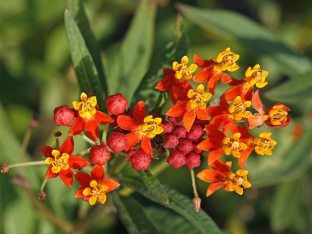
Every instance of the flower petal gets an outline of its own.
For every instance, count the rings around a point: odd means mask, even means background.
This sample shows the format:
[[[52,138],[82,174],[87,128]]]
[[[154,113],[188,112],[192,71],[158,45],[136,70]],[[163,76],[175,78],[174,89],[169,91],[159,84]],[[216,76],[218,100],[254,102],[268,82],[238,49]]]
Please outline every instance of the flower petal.
[[[65,170],[61,170],[59,174],[61,179],[62,179],[62,180],[68,187],[72,187],[73,177],[73,172],[69,169]]]
[[[140,148],[145,152],[151,156],[153,156],[152,146],[151,143],[150,138],[146,137],[148,136],[143,136],[141,141]]]
[[[213,169],[205,169],[203,170],[197,174],[197,177],[202,180],[206,182],[213,183],[220,182],[224,182],[226,177],[226,174],[225,174],[220,171]]]
[[[133,113],[136,120],[140,123],[144,123],[144,119],[146,116],[146,114],[145,105],[143,101],[140,101],[135,105]]]
[[[85,119],[80,117],[81,116],[77,116],[77,117],[74,121],[73,125],[72,125],[68,134],[70,136],[76,135],[80,133],[84,130],[85,124]]]
[[[74,148],[74,143],[73,138],[72,136],[68,136],[65,140],[60,147],[60,152],[69,154],[69,155],[73,152]]]
[[[88,187],[90,186],[91,176],[88,174],[84,172],[74,172],[74,175],[77,181],[83,188]]]
[[[184,102],[180,102],[171,107],[166,113],[166,115],[174,117],[179,117],[184,115],[187,110],[187,102],[183,101]]]
[[[40,146],[41,151],[42,151],[46,158],[47,157],[51,157],[52,156],[53,158],[52,154],[51,154],[54,149],[53,147],[47,146]]]
[[[85,128],[86,134],[92,139],[96,141],[98,140],[99,130],[98,124],[94,117],[86,121]]]
[[[121,185],[116,181],[112,179],[105,179],[104,182],[105,186],[106,184],[108,188],[106,191],[106,193],[111,191],[118,187],[119,186]]]
[[[134,131],[136,132],[132,132],[126,135],[127,144],[126,151],[127,151],[132,147],[138,143],[141,139],[142,137],[139,132],[140,131]]]
[[[194,122],[197,115],[197,109],[191,109],[187,111],[184,115],[182,121],[185,128],[187,132],[189,132],[191,128],[192,127]]]
[[[99,183],[103,183],[105,177],[105,173],[103,167],[102,167],[98,165],[94,165],[94,167],[92,169],[91,174],[91,178],[95,180]]]
[[[59,174],[60,173],[53,173],[52,170],[52,165],[50,165],[46,173],[45,178],[47,178],[48,179],[57,177]]]
[[[117,123],[122,129],[131,131],[132,130],[138,130],[140,125],[138,122],[137,122],[132,118],[128,116],[123,115],[119,115],[117,119]]]
[[[214,162],[221,156],[224,154],[224,150],[222,149],[221,149],[214,151],[210,152],[209,156],[208,157],[208,165],[210,165]]]
[[[81,169],[89,164],[89,162],[87,160],[80,156],[70,156],[68,160],[68,165],[69,163],[70,168],[77,169]]]
[[[215,191],[219,189],[223,186],[224,186],[224,182],[219,182],[221,183],[216,183],[210,184],[208,188],[207,187],[206,195],[207,197],[214,193]]]
[[[95,120],[99,123],[102,124],[106,124],[111,123],[115,120],[113,118],[106,114],[102,112],[97,110],[95,115],[94,116]]]

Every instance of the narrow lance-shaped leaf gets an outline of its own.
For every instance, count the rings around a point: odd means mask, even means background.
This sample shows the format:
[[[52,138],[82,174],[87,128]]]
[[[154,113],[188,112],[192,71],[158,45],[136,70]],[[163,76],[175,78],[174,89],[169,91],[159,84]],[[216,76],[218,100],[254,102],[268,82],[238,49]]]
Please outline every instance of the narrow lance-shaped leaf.
[[[73,64],[76,71],[77,76],[79,85],[81,90],[86,93],[91,93],[97,97],[98,103],[101,110],[105,110],[104,99],[104,95],[99,79],[98,73],[88,49],[86,45],[83,37],[77,25],[72,17],[70,12],[67,10],[65,10],[65,26],[67,39],[72,59]]]
[[[124,197],[120,196],[116,193],[114,193],[114,202],[118,210],[118,214],[120,219],[130,234],[156,234],[160,233],[158,231],[152,222],[148,218],[145,213],[142,206],[140,205],[138,201],[131,197]]]
[[[289,74],[304,74],[312,69],[312,65],[310,61],[307,57],[301,56],[295,53],[291,50],[274,35],[257,23],[244,16],[234,12],[222,10],[216,10],[200,9],[182,4],[178,4],[177,7],[180,12],[191,21],[204,29],[212,31],[220,35],[236,39],[240,43],[249,49],[261,55],[265,55],[282,65],[284,69]]]
[[[106,79],[104,71],[102,64],[100,50],[97,43],[96,39],[91,30],[89,25],[89,21],[86,15],[86,14],[82,0],[67,0],[67,6],[69,10],[73,16],[78,27],[85,41],[87,47],[94,62],[94,64],[97,70],[101,85],[102,89],[104,93],[104,99],[107,95],[107,88]]]
[[[187,222],[191,223],[197,231],[195,231],[204,234],[210,233],[211,234],[221,234],[221,232],[214,222],[204,211],[200,210],[199,212],[195,212],[192,201],[187,197],[175,190],[166,185],[163,186],[170,200],[169,204],[165,204],[161,203],[147,190],[143,184],[138,178],[132,177],[125,177],[121,179],[121,184],[122,184],[133,189],[137,192],[141,194],[151,200],[163,205],[168,208],[172,209],[187,220]]]
[[[138,172],[143,181],[145,185],[148,189],[160,203],[167,204],[169,203],[169,200],[167,195],[163,187],[159,181],[147,170],[143,171],[143,170],[138,171]]]

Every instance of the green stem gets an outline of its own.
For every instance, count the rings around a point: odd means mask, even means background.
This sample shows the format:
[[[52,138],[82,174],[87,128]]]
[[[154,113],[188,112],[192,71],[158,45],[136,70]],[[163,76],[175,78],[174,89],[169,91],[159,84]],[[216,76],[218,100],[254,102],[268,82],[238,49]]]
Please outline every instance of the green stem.
[[[20,167],[31,166],[35,165],[39,165],[48,164],[44,161],[33,161],[31,162],[26,162],[13,164],[7,165],[9,168]]]
[[[88,137],[82,133],[78,134],[86,141],[92,145],[96,145],[96,142],[95,142]]]

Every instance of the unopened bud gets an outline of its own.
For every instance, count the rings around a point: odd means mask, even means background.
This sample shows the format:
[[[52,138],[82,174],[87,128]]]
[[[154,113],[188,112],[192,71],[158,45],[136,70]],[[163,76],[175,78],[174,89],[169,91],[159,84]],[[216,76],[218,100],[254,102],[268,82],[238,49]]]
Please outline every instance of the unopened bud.
[[[31,128],[33,128],[37,127],[38,123],[38,120],[36,114],[32,119],[30,123]]]
[[[3,173],[3,174],[8,172],[9,170],[9,169],[8,165],[4,164],[2,166],[1,173]]]
[[[42,191],[39,191],[37,195],[40,200],[45,200],[46,198],[46,193],[45,192],[41,190]]]
[[[54,137],[57,139],[61,138],[62,134],[60,131],[58,131],[54,133]]]
[[[201,199],[198,197],[194,197],[192,201],[194,206],[194,210],[197,212],[200,210],[201,206]]]

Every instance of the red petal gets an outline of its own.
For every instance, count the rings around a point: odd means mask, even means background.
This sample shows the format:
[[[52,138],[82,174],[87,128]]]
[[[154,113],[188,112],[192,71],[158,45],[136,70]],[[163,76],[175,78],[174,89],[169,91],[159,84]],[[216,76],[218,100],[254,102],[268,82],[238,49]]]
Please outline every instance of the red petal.
[[[227,84],[231,86],[235,86],[243,83],[245,81],[235,79],[229,75],[225,73],[222,72],[221,77],[221,82]]]
[[[96,164],[100,166],[104,166],[111,157],[111,155],[106,146],[102,144],[100,145],[96,145],[91,147],[89,155],[89,159],[91,163]]]
[[[73,152],[74,148],[74,142],[72,136],[68,136],[65,140],[60,147],[60,152],[69,154],[69,155]]]
[[[47,146],[40,146],[41,151],[42,151],[46,158],[47,157],[51,157],[53,155],[51,154],[54,149],[53,147]]]
[[[247,149],[241,152],[241,155],[239,159],[238,160],[239,165],[242,169],[243,168],[250,154],[253,150],[255,148],[248,147]]]
[[[211,76],[207,84],[208,89],[211,94],[215,94],[214,93],[217,83],[221,76],[222,72],[222,71],[217,70],[213,75],[214,76]]]
[[[176,82],[177,81],[175,77],[171,75],[167,76],[165,76],[155,87],[155,89],[157,89],[161,91],[166,91],[170,89]]]
[[[252,105],[261,115],[264,114],[265,110],[264,112],[264,107],[260,98],[259,94],[259,90],[257,90],[254,94],[251,100],[252,104]]]
[[[80,133],[84,130],[85,124],[85,119],[80,117],[79,115],[75,120],[73,124],[70,129],[69,133],[67,134],[70,136],[76,135]]]
[[[84,172],[74,172],[74,175],[78,183],[83,187],[88,187],[90,186],[91,176],[88,174]]]
[[[225,174],[220,171],[213,169],[204,169],[204,170],[198,173],[197,176],[200,179],[206,182],[213,183],[220,182],[224,182],[226,177],[226,174]]]
[[[126,151],[127,151],[132,147],[138,143],[141,139],[142,137],[139,132],[140,131],[137,131],[130,133],[126,135],[127,143]]]
[[[253,115],[247,119],[248,123],[248,128],[251,129],[252,129],[261,125],[262,125],[263,121],[263,119],[262,115],[259,115],[255,114]]]
[[[208,110],[206,109],[198,109],[197,112],[197,118],[201,120],[209,120],[210,118],[209,113],[208,115]]]
[[[67,170],[61,170],[59,174],[60,174],[60,177],[65,184],[69,187],[72,187],[73,177],[73,172],[69,169]]]
[[[86,121],[85,128],[86,133],[89,137],[95,141],[97,141],[98,140],[99,130],[98,124],[94,117]]]
[[[131,131],[132,130],[138,130],[140,125],[140,124],[130,117],[129,116],[121,115],[117,117],[117,123],[122,129]]]
[[[81,198],[85,197],[83,194],[83,190],[85,189],[81,187],[76,191],[75,196],[75,198]]]
[[[104,184],[108,186],[108,190],[105,192],[109,192],[113,190],[119,186],[120,184],[116,181],[112,179],[105,179],[104,182]]]
[[[105,173],[103,167],[102,167],[98,165],[94,165],[94,166],[91,172],[91,178],[95,180],[99,183],[103,183],[105,177]]]
[[[225,175],[229,172],[230,172],[230,169],[232,165],[232,162],[230,161],[224,163],[222,160],[218,159],[217,160],[213,162],[211,166],[212,168],[217,170],[223,172],[224,176]]]
[[[106,114],[102,112],[98,111],[96,111],[96,115],[95,113],[94,117],[97,122],[101,124],[106,124],[111,123],[115,120],[113,118]]]
[[[214,151],[210,152],[209,156],[208,157],[208,165],[210,165],[214,162],[221,156],[224,154],[224,150],[222,149],[221,149]]]
[[[195,54],[194,53],[194,57],[193,58],[195,63],[200,67],[208,67],[214,65],[215,61],[214,59],[207,60],[203,59]]]
[[[201,141],[197,146],[197,148],[204,151],[208,151],[215,150],[220,148],[219,144],[215,144],[217,143],[215,139],[208,139]]]
[[[141,141],[140,148],[145,152],[151,156],[153,156],[153,153],[151,143],[150,138],[146,137],[148,136],[143,136]]]
[[[238,85],[230,88],[223,93],[225,94],[222,94],[221,98],[223,98],[228,101],[232,101],[233,100],[238,96],[242,96],[243,88],[242,90],[243,86],[242,84],[240,85]]]
[[[140,123],[144,123],[144,119],[146,116],[146,114],[145,105],[143,101],[139,101],[135,106],[134,109],[134,113],[133,111],[135,119]]]
[[[59,174],[60,173],[53,173],[52,170],[52,165],[50,165],[46,173],[45,178],[47,178],[48,179],[57,177]]]
[[[206,132],[209,138],[216,139],[214,140],[222,141],[222,140],[225,136],[225,134],[217,129],[215,126],[207,125],[206,126]]]
[[[187,111],[184,115],[182,121],[185,128],[187,132],[189,132],[191,128],[192,127],[194,122],[197,115],[197,110],[195,109],[191,109]]]
[[[211,76],[213,76],[214,72],[212,68],[204,68],[204,69],[200,71],[193,77],[193,81],[199,83],[203,83],[208,81]]]
[[[223,186],[224,186],[224,182],[222,182],[218,183],[210,184],[208,188],[207,187],[206,195],[207,197],[214,193],[215,191],[219,189]]]
[[[70,156],[68,160],[68,161],[70,168],[77,169],[81,169],[89,164],[89,162],[85,159],[80,156]]]
[[[187,110],[187,106],[188,106],[187,102],[182,102],[178,103],[171,107],[166,113],[166,115],[170,116],[175,117],[183,116]]]

